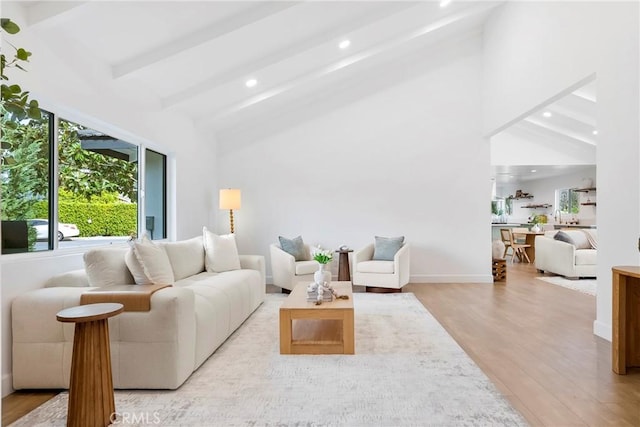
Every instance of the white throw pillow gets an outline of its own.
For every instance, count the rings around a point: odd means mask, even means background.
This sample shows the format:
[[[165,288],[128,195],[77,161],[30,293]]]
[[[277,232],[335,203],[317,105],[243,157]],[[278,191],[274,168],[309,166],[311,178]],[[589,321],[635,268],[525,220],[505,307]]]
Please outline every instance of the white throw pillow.
[[[174,274],[167,254],[163,247],[157,246],[145,235],[141,241],[132,243],[130,249],[125,256],[125,261],[134,279],[135,283],[140,285],[149,284],[174,284]]]
[[[241,269],[239,256],[234,234],[218,235],[210,231],[205,227],[203,227],[203,233],[205,252],[205,267],[207,272],[221,272]]]

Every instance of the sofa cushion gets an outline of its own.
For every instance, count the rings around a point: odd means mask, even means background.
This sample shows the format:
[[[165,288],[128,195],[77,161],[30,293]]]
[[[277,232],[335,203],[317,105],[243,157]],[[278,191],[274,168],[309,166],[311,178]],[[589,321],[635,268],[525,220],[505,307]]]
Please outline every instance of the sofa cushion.
[[[396,237],[385,237],[375,236],[374,252],[372,260],[378,260],[393,261],[395,255],[397,251],[401,248],[404,241],[404,236]]]
[[[45,282],[45,287],[88,287],[89,283],[87,275],[84,269],[79,269],[60,274],[52,277]]]
[[[394,261],[377,261],[366,261],[357,263],[357,271],[361,273],[381,273],[394,274]]]
[[[203,233],[205,253],[205,268],[207,272],[221,272],[241,269],[239,256],[237,248],[234,234],[218,235],[210,231],[205,227],[203,227]]]
[[[173,242],[164,242],[159,244],[164,247],[172,267],[174,275],[176,281],[205,271],[205,256],[204,245],[202,235],[194,238],[186,240]]]
[[[315,273],[318,269],[318,262],[312,260],[310,261],[300,261],[295,263],[295,275],[306,275]]]
[[[125,256],[125,262],[134,278],[135,283],[140,285],[149,284],[173,284],[175,280],[173,270],[167,254],[164,248],[155,244],[145,235],[139,242],[132,242],[131,247]]]
[[[100,287],[113,285],[130,284],[136,283],[135,282],[125,262],[125,255],[128,250],[125,246],[116,248],[99,248],[91,249],[84,253],[83,258],[88,279],[90,286]]]
[[[575,265],[597,265],[597,250],[593,249],[581,249],[575,251]]]
[[[302,237],[298,236],[292,239],[289,239],[279,235],[279,239],[280,245],[282,250],[288,253],[294,257],[295,261],[306,261],[310,259],[307,253]]]

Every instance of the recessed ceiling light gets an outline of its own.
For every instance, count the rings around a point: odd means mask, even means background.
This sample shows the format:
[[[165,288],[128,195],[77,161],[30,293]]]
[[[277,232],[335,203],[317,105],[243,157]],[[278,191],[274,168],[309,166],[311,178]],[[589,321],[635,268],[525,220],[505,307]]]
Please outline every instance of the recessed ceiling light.
[[[598,135],[598,130],[593,130],[592,133],[594,135]]]
[[[529,172],[534,173],[538,172],[537,171],[536,169],[533,169]]]
[[[344,40],[339,43],[339,48],[341,49],[345,49],[350,46],[350,40]]]
[[[549,111],[545,111],[543,114],[544,117],[548,118],[552,116],[552,113]]]
[[[441,8],[447,7],[451,2],[453,0],[441,0],[440,3],[439,2]]]
[[[249,88],[253,87],[257,85],[257,80],[253,78],[248,80],[245,83],[246,87],[250,87]]]

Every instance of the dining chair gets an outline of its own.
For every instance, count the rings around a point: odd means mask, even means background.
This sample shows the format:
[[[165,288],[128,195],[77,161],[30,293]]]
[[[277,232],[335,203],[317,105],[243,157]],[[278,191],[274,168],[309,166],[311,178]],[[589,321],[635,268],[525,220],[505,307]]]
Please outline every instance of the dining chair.
[[[514,233],[512,229],[507,229],[509,234],[510,246],[513,252],[511,258],[512,264],[516,255],[520,261],[523,262],[523,256],[527,261],[528,263],[532,263],[525,249],[531,247],[531,244],[522,243],[516,240],[514,236]]]
[[[510,229],[508,228],[501,228],[500,231],[501,239],[505,246],[504,252],[502,258],[506,258],[507,253],[509,248],[511,248],[511,244]],[[512,251],[513,253],[513,248]]]

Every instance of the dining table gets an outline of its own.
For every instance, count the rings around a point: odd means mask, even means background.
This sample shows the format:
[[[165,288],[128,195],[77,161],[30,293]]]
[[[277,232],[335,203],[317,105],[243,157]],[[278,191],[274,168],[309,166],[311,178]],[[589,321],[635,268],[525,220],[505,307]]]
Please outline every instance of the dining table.
[[[524,243],[530,246],[524,247],[524,249],[531,263],[535,262],[535,237],[541,235],[546,234],[542,231],[537,232],[531,231],[513,231],[514,238],[519,239],[517,238],[524,235]]]

